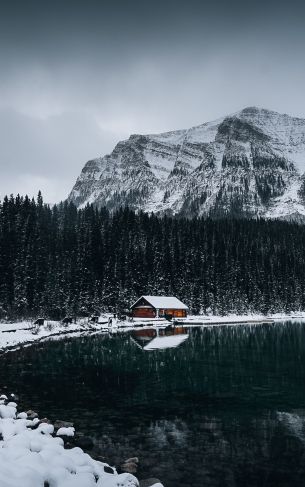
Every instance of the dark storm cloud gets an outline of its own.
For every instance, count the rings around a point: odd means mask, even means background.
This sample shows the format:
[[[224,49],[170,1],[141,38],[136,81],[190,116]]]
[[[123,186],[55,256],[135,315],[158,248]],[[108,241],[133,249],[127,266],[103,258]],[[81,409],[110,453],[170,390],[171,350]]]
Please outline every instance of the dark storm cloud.
[[[194,125],[237,110],[247,105],[257,105],[305,117],[305,100],[303,94],[305,75],[303,56],[305,38],[303,24],[305,10],[301,2],[226,2],[221,0],[213,3],[198,1],[136,2],[68,1],[39,2],[31,0],[24,2],[12,1],[2,7],[0,14],[0,163],[1,170],[0,195],[8,192],[35,193],[41,187],[49,201],[55,201],[66,196],[85,161],[110,151],[118,140],[134,132],[155,132]]]

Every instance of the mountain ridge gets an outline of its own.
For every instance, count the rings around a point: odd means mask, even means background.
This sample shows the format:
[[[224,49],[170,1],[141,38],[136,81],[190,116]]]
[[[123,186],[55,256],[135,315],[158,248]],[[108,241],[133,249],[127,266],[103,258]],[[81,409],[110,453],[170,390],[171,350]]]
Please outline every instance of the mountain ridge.
[[[118,142],[111,154],[87,161],[68,198],[80,208],[89,203],[114,210],[122,206],[128,206],[135,210],[191,217],[195,216],[232,214],[252,217],[259,216],[270,218],[305,219],[305,119],[299,118],[258,107],[246,107],[240,111],[194,127],[157,134],[133,134],[126,140]]]

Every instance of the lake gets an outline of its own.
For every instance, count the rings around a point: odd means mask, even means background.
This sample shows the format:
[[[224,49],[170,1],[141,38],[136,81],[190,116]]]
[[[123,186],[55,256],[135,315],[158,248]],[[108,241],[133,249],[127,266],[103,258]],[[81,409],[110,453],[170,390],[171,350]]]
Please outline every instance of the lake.
[[[97,445],[103,449],[106,460],[112,465],[132,456],[138,456],[140,460],[139,478],[158,477],[166,487],[250,487],[255,486],[296,487],[305,485],[305,323],[288,322],[278,324],[201,327],[172,330],[140,330],[109,335],[105,334],[45,342],[0,357],[0,383],[20,396],[22,404],[53,420],[61,419],[73,422],[78,430],[92,437]]]

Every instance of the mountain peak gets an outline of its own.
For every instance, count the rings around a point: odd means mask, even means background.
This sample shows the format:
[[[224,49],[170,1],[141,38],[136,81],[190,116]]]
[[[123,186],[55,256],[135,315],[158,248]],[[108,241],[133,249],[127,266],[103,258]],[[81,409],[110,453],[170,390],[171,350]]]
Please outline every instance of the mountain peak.
[[[246,107],[241,110],[240,113],[245,114],[250,114],[248,115],[255,114],[256,114],[262,111],[269,111],[263,108],[260,108],[256,106],[248,106],[250,107]]]
[[[68,199],[80,207],[90,203],[99,206],[107,206],[111,211],[126,205],[136,210],[189,216],[226,214],[230,213],[249,216],[286,217],[297,214],[305,217],[305,193],[303,181],[301,177],[305,169],[305,120],[295,118],[262,108],[251,106],[218,120],[187,129],[152,135],[132,134],[129,139],[118,143],[111,154],[87,163],[70,194]]]
[[[286,114],[282,114],[273,110],[268,109],[263,107],[251,106],[243,108],[240,112],[238,112],[239,115],[248,117],[267,116],[286,117],[290,116]]]

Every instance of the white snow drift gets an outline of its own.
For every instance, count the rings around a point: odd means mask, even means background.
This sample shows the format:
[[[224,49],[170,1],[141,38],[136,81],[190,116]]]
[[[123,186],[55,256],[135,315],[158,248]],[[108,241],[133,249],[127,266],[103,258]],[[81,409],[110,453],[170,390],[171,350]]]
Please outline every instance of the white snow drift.
[[[80,448],[65,449],[63,439],[59,437],[54,437],[54,426],[46,423],[40,423],[38,418],[31,420],[27,418],[27,414],[23,412],[17,415],[17,405],[13,402],[5,404],[7,398],[3,395],[0,401],[0,457],[0,487],[42,487],[46,486],[53,487],[137,487],[139,484],[137,478],[128,473],[118,474],[113,467],[113,473],[105,472],[104,467],[109,467],[107,464],[94,460]],[[74,428],[61,428],[57,434],[74,434]]]

